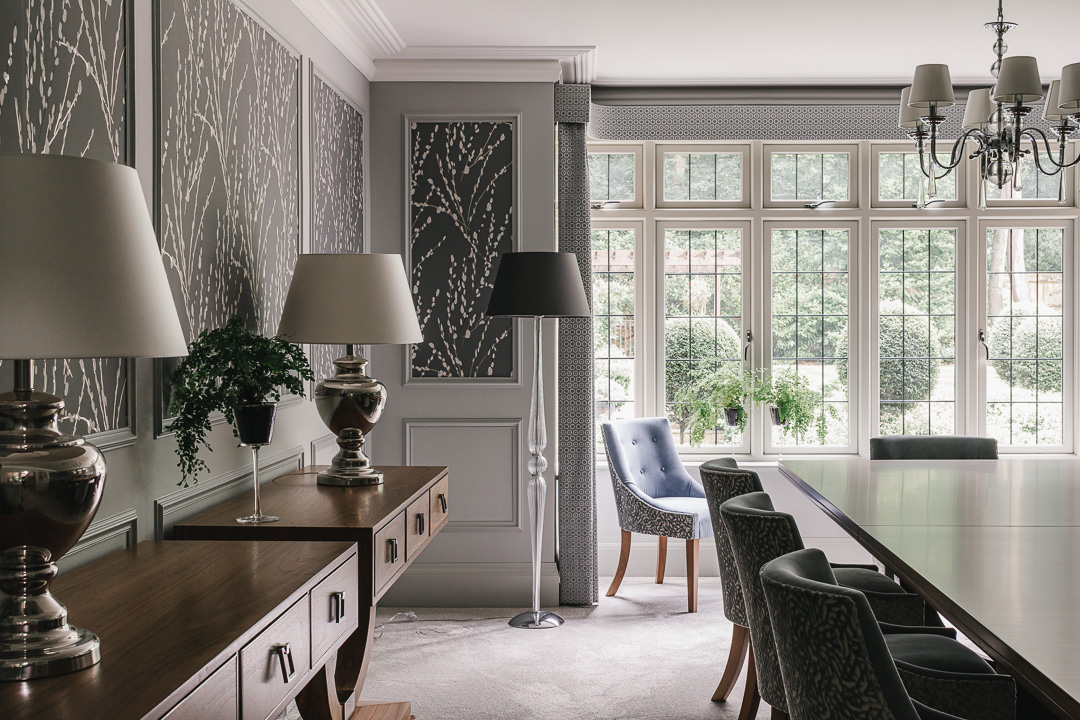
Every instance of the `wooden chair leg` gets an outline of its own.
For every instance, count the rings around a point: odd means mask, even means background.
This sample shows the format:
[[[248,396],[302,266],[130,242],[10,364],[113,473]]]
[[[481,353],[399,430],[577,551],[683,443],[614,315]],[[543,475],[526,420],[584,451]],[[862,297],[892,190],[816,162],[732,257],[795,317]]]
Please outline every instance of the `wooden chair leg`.
[[[666,566],[667,546],[668,537],[664,536],[658,536],[658,548],[656,572],[656,584],[663,584]]]
[[[698,579],[700,547],[700,540],[696,539],[691,540],[689,538],[686,542],[686,557],[688,600],[688,612],[693,613],[697,613],[698,597]]]
[[[738,720],[752,720],[756,717],[760,701],[760,697],[757,686],[756,663],[753,648],[753,643],[750,639],[748,650],[749,656],[747,674],[742,705],[741,706]]]
[[[615,595],[623,579],[627,567],[630,551],[632,533],[621,529],[621,547],[619,563],[617,570],[612,583],[607,591],[606,595],[610,597]]]
[[[726,701],[731,692],[740,673],[746,658],[749,640],[749,634],[747,628],[733,623],[732,639],[727,661],[723,675],[711,699],[715,702],[722,702]]]

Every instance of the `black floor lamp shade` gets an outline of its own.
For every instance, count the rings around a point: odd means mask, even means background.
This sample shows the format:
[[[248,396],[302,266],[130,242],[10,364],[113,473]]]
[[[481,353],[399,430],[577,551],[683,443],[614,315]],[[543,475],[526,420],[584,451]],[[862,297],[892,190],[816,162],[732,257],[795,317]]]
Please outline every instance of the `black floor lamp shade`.
[[[591,315],[576,257],[573,253],[557,252],[518,252],[504,254],[501,258],[486,312],[488,316],[545,317],[586,317]]]

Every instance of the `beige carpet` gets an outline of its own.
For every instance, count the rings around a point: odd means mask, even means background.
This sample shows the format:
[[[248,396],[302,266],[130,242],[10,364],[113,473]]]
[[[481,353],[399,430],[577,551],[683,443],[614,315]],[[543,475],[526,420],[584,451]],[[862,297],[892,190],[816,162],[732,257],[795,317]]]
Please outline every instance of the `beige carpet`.
[[[731,625],[723,617],[719,578],[702,578],[698,614],[687,614],[685,580],[676,577],[661,586],[643,578],[627,579],[615,598],[602,597],[598,608],[558,608],[567,623],[558,629],[528,631],[511,628],[505,623],[521,609],[417,609],[414,623],[400,617],[384,626],[375,644],[363,699],[410,700],[417,720],[559,719],[620,718],[639,720],[670,720],[692,718],[736,718],[742,697],[742,679],[726,704],[710,702],[728,652]],[[402,608],[379,608],[379,623],[383,623]],[[758,719],[768,718],[769,708],[762,704]]]

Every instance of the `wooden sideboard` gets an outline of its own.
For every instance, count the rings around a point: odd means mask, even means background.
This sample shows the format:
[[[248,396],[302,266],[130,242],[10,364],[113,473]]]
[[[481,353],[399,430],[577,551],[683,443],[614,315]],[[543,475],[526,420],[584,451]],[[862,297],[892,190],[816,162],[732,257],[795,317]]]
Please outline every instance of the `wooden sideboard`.
[[[0,714],[5,720],[78,719],[259,720],[276,717],[356,629],[359,605],[354,601],[357,554],[354,543],[275,543],[145,542],[58,577],[53,584],[54,594],[67,606],[72,624],[94,631],[101,638],[102,662],[88,669],[54,677],[0,684]]]
[[[297,704],[305,720],[347,720],[353,716],[369,665],[377,602],[449,520],[449,482],[447,468],[422,466],[383,466],[384,483],[376,486],[347,488],[316,485],[317,473],[327,466],[311,466],[266,483],[261,490],[263,511],[280,517],[280,521],[263,525],[236,524],[235,518],[249,514],[251,501],[247,493],[174,525],[173,536],[176,540],[259,540],[356,542],[358,550],[357,588],[360,607],[358,627],[324,668],[317,672],[309,686],[297,696]],[[356,713],[365,717],[409,717],[409,703],[395,703],[381,716],[369,707]]]

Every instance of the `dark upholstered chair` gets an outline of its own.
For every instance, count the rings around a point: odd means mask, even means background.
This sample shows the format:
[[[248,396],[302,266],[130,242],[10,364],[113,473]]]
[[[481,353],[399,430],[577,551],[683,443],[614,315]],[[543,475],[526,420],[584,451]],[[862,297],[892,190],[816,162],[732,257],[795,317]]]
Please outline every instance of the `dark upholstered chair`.
[[[678,455],[668,419],[662,417],[602,422],[600,427],[611,473],[621,533],[621,548],[619,566],[606,596],[614,596],[624,576],[629,557],[631,538],[633,532],[659,536],[656,583],[663,583],[668,537],[686,540],[688,612],[697,612],[700,539],[712,536],[712,528],[703,488],[687,472]]]
[[[749,653],[749,626],[740,581],[729,541],[722,525],[720,507],[722,503],[734,497],[763,490],[758,474],[753,471],[739,468],[732,458],[718,458],[704,463],[698,468],[708,504],[713,528],[713,536],[718,557],[725,616],[732,624],[732,639],[727,662],[720,681],[712,697],[712,701],[726,701],[740,674],[743,665]],[[741,718],[753,717],[757,709],[756,677],[753,672],[748,673]]]
[[[990,667],[968,648],[941,634],[884,634],[862,592],[839,586],[824,554],[818,549],[796,551],[768,562],[761,571],[761,581],[770,615],[789,714],[795,720],[944,720],[1012,717],[1015,713],[1015,688],[1010,677],[995,675]],[[910,661],[926,662],[929,657],[940,666],[934,671],[916,667],[915,672],[934,677],[939,683],[937,697],[924,697],[911,689]],[[951,670],[939,669],[950,664]]]
[[[998,459],[997,440],[992,438],[952,436],[883,436],[870,439],[870,460],[959,460]]]
[[[720,509],[723,527],[729,539],[740,579],[751,637],[751,647],[757,686],[761,699],[774,708],[774,717],[782,717],[786,707],[782,682],[767,608],[759,577],[761,567],[768,561],[804,547],[794,518],[789,514],[776,511],[769,496],[762,491],[739,496],[724,502]],[[918,596],[906,592],[897,584],[875,571],[860,567],[838,566],[835,570],[839,583],[864,591],[876,606],[875,612],[881,620],[899,625],[920,625],[924,615],[924,603]]]

